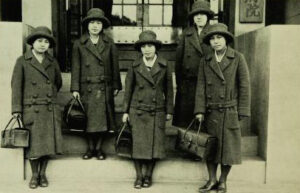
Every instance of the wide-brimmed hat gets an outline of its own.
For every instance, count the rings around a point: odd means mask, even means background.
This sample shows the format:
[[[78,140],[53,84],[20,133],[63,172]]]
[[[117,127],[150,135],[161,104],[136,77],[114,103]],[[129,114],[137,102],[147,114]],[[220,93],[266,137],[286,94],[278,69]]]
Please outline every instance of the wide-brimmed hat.
[[[89,10],[86,17],[82,20],[82,25],[86,25],[92,20],[100,20],[103,24],[103,28],[106,28],[110,26],[111,25],[109,19],[105,17],[105,13],[99,8],[93,8]]]
[[[156,39],[157,37],[155,33],[156,32],[154,32],[150,30],[146,30],[146,31],[141,32],[139,36],[139,40],[136,41],[134,45],[135,49],[139,51],[140,51],[140,47],[145,44],[153,44],[155,45],[157,50],[161,48],[162,42]]]
[[[49,47],[51,48],[52,47],[55,45],[55,38],[53,36],[51,31],[48,27],[44,26],[41,26],[34,28],[31,34],[27,36],[26,41],[26,43],[32,46],[32,45],[37,38],[39,38],[43,37],[48,39],[50,43]]]
[[[212,19],[214,16],[214,10],[213,12],[210,8],[210,3],[208,1],[202,0],[197,0],[199,1],[195,1],[192,6],[192,10],[190,11],[188,15],[189,19],[191,19],[194,15],[199,13],[203,13],[207,15],[208,19]]]
[[[225,37],[225,38],[228,44],[234,41],[234,37],[233,34],[228,31],[228,27],[225,24],[221,23],[215,23],[217,24],[209,25],[206,32],[203,38],[203,42],[207,44],[210,44],[209,41],[212,35],[219,34],[220,34]]]

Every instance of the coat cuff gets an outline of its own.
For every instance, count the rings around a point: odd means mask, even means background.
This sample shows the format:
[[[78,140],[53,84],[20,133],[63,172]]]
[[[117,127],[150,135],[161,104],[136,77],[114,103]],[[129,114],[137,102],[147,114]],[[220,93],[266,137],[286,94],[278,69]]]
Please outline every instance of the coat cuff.
[[[201,106],[197,108],[195,108],[194,113],[194,115],[201,114],[205,114],[206,110],[206,107],[205,106]]]
[[[71,92],[78,91],[78,93],[80,89],[79,88],[79,84],[76,84],[72,85],[70,90],[73,91]]]
[[[12,114],[15,113],[22,113],[22,106],[20,105],[13,105],[12,108]]]
[[[249,117],[251,115],[250,108],[244,107],[238,107],[238,114],[241,116],[245,116]]]

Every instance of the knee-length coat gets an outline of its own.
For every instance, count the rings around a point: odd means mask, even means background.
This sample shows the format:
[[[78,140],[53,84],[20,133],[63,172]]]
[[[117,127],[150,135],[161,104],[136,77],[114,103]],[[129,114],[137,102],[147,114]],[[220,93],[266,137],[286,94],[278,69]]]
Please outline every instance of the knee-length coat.
[[[196,87],[198,72],[199,65],[200,61],[205,55],[211,51],[211,48],[202,42],[204,34],[207,28],[206,26],[199,36],[195,26],[193,26],[185,29],[179,42],[176,52],[176,57],[175,70],[177,89],[176,97],[175,102],[175,108],[173,121],[173,125],[181,127],[187,127],[194,117],[194,107]]]
[[[241,130],[239,122],[239,116],[250,116],[250,85],[249,74],[247,64],[242,54],[228,47],[225,55],[220,63],[217,63],[213,52],[201,60],[197,84],[195,108],[195,114],[201,113],[205,114],[204,119],[205,130],[210,134],[218,138],[218,146],[215,157],[212,159],[217,163],[227,164],[229,165],[241,163]]]
[[[165,157],[165,129],[166,113],[173,114],[173,95],[172,76],[171,69],[164,58],[158,56],[150,72],[148,71],[143,61],[142,57],[133,62],[132,66],[130,66],[127,73],[124,100],[124,112],[129,114],[129,121],[132,128],[133,144],[132,157],[138,159],[144,159],[161,158]]]
[[[113,40],[103,33],[101,33],[97,45],[94,45],[91,41],[88,34],[85,34],[79,39],[74,42],[72,53],[71,91],[79,91],[81,98],[86,111],[88,120],[87,125],[87,132],[100,132],[107,131],[108,128],[115,129],[114,102],[113,90],[121,90],[122,87],[120,77],[117,48],[114,44]]]
[[[22,113],[22,116],[25,127],[30,130],[30,143],[29,148],[26,149],[26,154],[28,158],[37,158],[42,156],[59,154],[62,153],[61,115],[61,111],[56,101],[57,93],[62,85],[61,73],[57,61],[47,53],[41,65],[37,60],[30,49],[24,55],[18,58],[14,68],[11,84],[12,88],[12,113]]]

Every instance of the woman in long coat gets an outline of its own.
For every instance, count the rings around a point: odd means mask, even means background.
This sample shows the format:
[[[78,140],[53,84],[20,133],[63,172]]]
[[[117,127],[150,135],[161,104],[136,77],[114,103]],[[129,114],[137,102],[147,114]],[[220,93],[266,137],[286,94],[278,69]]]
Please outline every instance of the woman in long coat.
[[[156,39],[156,34],[152,31],[145,31],[140,34],[139,39],[134,45],[137,50],[142,52],[143,56],[135,60],[129,68],[127,73],[124,100],[124,109],[123,122],[129,121],[132,131],[133,144],[132,151],[132,157],[134,160],[137,177],[134,186],[136,188],[147,187],[151,186],[152,179],[152,175],[156,160],[164,158],[165,154],[164,144],[165,140],[165,121],[171,119],[173,111],[173,90],[171,69],[166,60],[162,57],[156,54],[156,52],[161,46],[161,42]],[[146,173],[144,178],[142,174],[142,165],[144,162],[146,166]]]
[[[201,58],[211,51],[210,47],[203,43],[202,39],[205,32],[209,24],[209,20],[213,18],[214,12],[210,8],[209,2],[202,0],[200,0],[195,2],[192,6],[192,10],[189,14],[189,19],[193,22],[192,26],[185,29],[179,42],[176,53],[175,73],[176,77],[177,90],[175,102],[175,108],[173,121],[173,125],[180,127],[187,127],[194,117],[194,106],[196,87],[198,73],[199,63]]]
[[[38,185],[45,187],[49,185],[45,174],[49,157],[50,156],[62,153],[61,117],[61,113],[59,107],[56,102],[57,93],[62,85],[61,73],[57,62],[55,58],[48,54],[47,49],[55,45],[54,37],[51,35],[51,31],[46,27],[41,26],[34,29],[33,33],[28,36],[26,42],[33,48],[17,59],[12,76],[12,115],[18,117],[22,117],[25,127],[30,130],[30,139],[29,146],[26,150],[26,156],[30,161],[32,172],[32,177],[29,184],[30,188],[37,188]]]
[[[82,22],[84,28],[88,31],[80,37],[82,38],[75,41],[72,52],[72,67],[71,90],[75,98],[79,98],[82,100],[87,116],[87,136],[88,148],[87,152],[83,155],[83,159],[89,159],[95,155],[100,160],[105,159],[105,155],[101,150],[104,132],[115,130],[114,95],[117,95],[122,86],[121,85],[117,50],[112,39],[107,36],[103,31],[103,28],[109,27],[110,23],[108,19],[104,16],[104,12],[100,9],[94,8],[88,11],[87,17],[84,18]]]
[[[232,165],[241,163],[241,130],[239,120],[250,115],[250,85],[249,74],[247,64],[243,55],[230,47],[227,44],[233,41],[233,35],[227,29],[226,25],[219,23],[210,26],[204,38],[204,42],[211,45],[214,51],[201,60],[199,70],[196,94],[195,110],[196,118],[200,121],[204,120],[205,130],[210,134],[217,137],[218,141],[218,145],[214,156],[206,160],[209,176],[209,181],[199,190],[205,192],[217,188],[219,193],[227,192],[226,181]],[[216,170],[219,163],[221,166],[221,175],[218,183],[216,177]]]

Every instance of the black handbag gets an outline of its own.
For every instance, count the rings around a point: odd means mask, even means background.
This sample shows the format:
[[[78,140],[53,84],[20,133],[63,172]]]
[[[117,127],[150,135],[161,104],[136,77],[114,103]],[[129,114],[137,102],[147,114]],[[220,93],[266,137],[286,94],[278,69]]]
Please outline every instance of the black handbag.
[[[1,131],[1,148],[21,148],[28,147],[29,145],[29,130],[24,128],[24,124],[22,122],[19,117],[12,117],[8,123],[3,131]],[[18,127],[14,128],[13,127],[17,121],[18,125]],[[12,126],[8,129],[6,129],[10,126]],[[11,122],[14,121],[13,123]]]
[[[72,98],[67,104],[64,108],[63,117],[65,124],[66,122],[66,127],[64,130],[64,132],[68,132],[72,133],[73,132],[85,132],[87,124],[87,118],[85,110],[83,105],[81,101],[77,98]]]
[[[202,159],[213,158],[216,152],[217,142],[217,138],[203,132],[200,132],[201,128],[201,123],[203,122],[199,122],[199,125],[197,130],[191,130],[192,126],[195,126],[196,122],[195,118],[186,129],[182,128],[178,128],[178,134],[176,146],[177,149],[190,153],[199,157]]]
[[[119,129],[118,134],[115,143],[115,150],[117,155],[122,157],[131,158],[132,158],[132,134],[130,126],[128,122],[124,123],[120,130]]]

